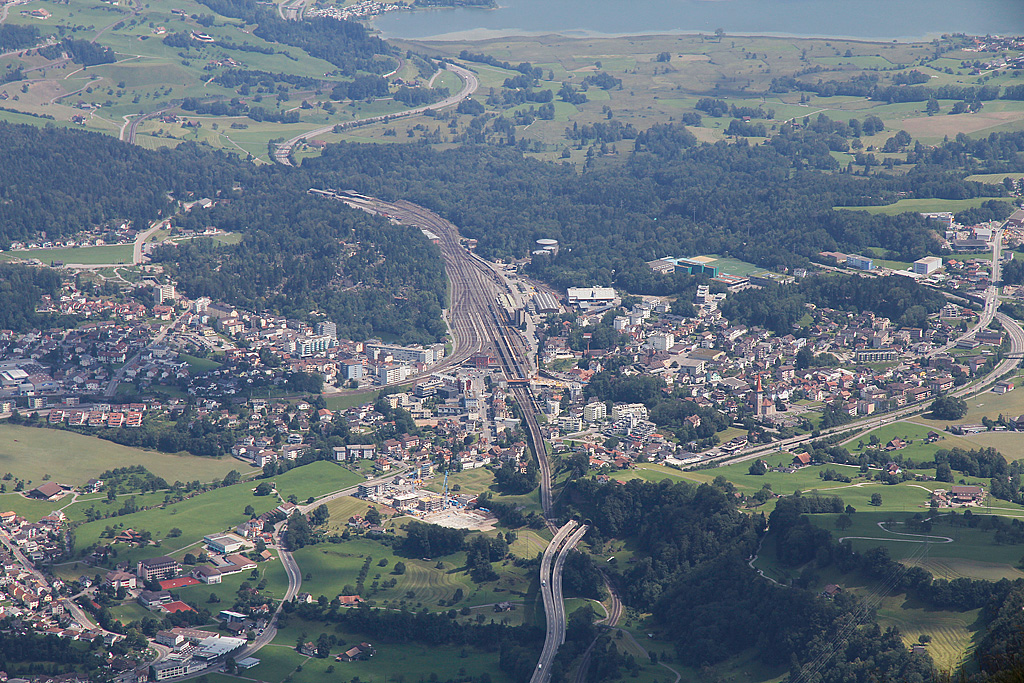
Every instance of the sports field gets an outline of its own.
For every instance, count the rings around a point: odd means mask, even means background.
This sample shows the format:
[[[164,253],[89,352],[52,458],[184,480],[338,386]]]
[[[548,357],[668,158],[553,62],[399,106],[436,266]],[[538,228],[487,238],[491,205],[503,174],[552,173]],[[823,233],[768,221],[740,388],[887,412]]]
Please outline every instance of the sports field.
[[[79,485],[109,469],[130,465],[142,465],[154,474],[170,481],[210,481],[221,478],[232,469],[244,474],[253,470],[248,465],[230,457],[215,458],[194,456],[187,454],[168,454],[127,447],[97,438],[63,430],[20,426],[1,423],[0,428],[0,472],[9,472],[35,486],[41,484],[43,475],[49,474],[53,480],[66,485]]]
[[[131,264],[133,257],[133,247],[130,243],[126,245],[118,245],[72,248],[63,248],[11,251],[0,254],[0,259],[6,260],[17,259],[37,259],[46,264],[57,262],[88,265],[101,264]]]

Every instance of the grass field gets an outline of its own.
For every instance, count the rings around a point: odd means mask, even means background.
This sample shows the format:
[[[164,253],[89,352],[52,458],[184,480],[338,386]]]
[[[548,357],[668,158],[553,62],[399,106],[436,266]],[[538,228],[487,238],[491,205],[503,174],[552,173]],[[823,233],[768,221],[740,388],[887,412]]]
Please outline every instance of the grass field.
[[[163,541],[160,547],[153,545],[140,548],[132,548],[119,544],[114,547],[118,550],[118,560],[135,560],[167,554],[183,553],[185,548],[192,547],[202,540],[203,535],[226,530],[248,519],[243,513],[246,506],[252,505],[258,515],[279,505],[279,501],[271,496],[260,497],[254,496],[249,485],[245,483],[217,489],[198,495],[190,499],[161,508],[143,511],[110,519],[99,520],[81,525],[76,531],[76,549],[82,549],[99,542],[110,543],[100,537],[107,526],[151,531],[154,539]],[[173,528],[181,528],[182,536],[168,539],[167,534]]]
[[[222,364],[211,359],[205,358],[201,358],[182,353],[178,355],[178,361],[184,362],[188,363],[190,372],[194,374],[207,372],[219,368]]]
[[[358,575],[367,557],[372,558],[363,593],[364,598],[396,605],[403,604],[411,608],[446,609],[460,587],[466,597],[455,606],[488,604],[509,600],[524,600],[538,588],[531,585],[534,575],[504,563],[495,563],[494,568],[500,577],[498,581],[481,584],[472,583],[464,569],[465,553],[457,553],[441,558],[444,568],[436,568],[438,560],[424,560],[396,556],[390,546],[370,539],[357,538],[338,544],[323,544],[298,550],[295,557],[304,575],[303,589],[315,596],[324,595],[330,598],[343,593],[345,585],[356,588]],[[373,581],[383,582],[393,578],[397,581],[395,587],[372,590]],[[397,561],[405,562],[406,573],[395,576],[392,572]],[[388,564],[382,568],[378,563],[384,558]]]
[[[980,610],[958,611],[936,610],[907,595],[891,592],[890,588],[857,572],[842,574],[833,566],[815,570],[815,591],[832,582],[870,601],[877,607],[877,620],[881,627],[897,626],[907,646],[916,644],[919,635],[929,635],[932,639],[927,649],[941,671],[953,670],[968,655],[978,634],[984,627]],[[1016,566],[1023,548],[1019,546],[1002,546],[995,544],[990,533],[936,523],[930,532],[934,536],[954,537],[954,542],[921,544],[886,541],[851,541],[855,549],[862,551],[875,546],[884,546],[895,560],[925,568],[937,578],[949,580],[962,577],[994,581],[1004,578],[1017,579],[1024,575]],[[858,512],[853,516],[854,526],[840,533],[834,526],[834,515],[809,515],[810,521],[830,530],[836,537],[852,534],[879,537],[890,535],[878,528],[877,522],[893,518],[899,521],[907,516],[896,513]],[[774,555],[774,545],[770,534],[755,565],[773,579],[784,582],[796,577],[802,568],[784,568],[779,566]],[[892,530],[907,531],[897,524]]]
[[[864,211],[872,214],[895,215],[907,212],[942,212],[946,211],[957,212],[980,206],[985,202],[995,198],[989,197],[979,197],[970,199],[954,200],[928,198],[916,199],[902,199],[892,204],[879,206],[851,207],[836,206],[835,210],[843,210]]]
[[[0,470],[39,485],[44,475],[49,473],[54,480],[66,485],[79,485],[109,469],[130,465],[142,465],[154,474],[172,482],[176,480],[191,480],[210,481],[218,479],[231,470],[247,473],[252,468],[231,457],[216,458],[194,456],[186,454],[173,455],[127,447],[93,437],[55,429],[18,426],[0,423]]]
[[[10,251],[0,254],[0,259],[9,260],[17,258],[24,259],[37,259],[46,264],[54,262],[62,262],[68,264],[84,264],[82,265],[132,263],[133,253],[133,246],[129,244],[91,247],[42,249],[17,251]]]
[[[380,391],[366,391],[354,393],[338,395],[329,395],[325,398],[328,409],[334,411],[343,410],[368,403],[374,403],[379,395]]]
[[[952,435],[938,430],[941,438],[931,444],[925,443],[927,434],[937,429],[914,417],[913,419],[890,424],[859,436],[844,447],[854,454],[860,451],[858,447],[861,443],[868,445],[872,436],[883,446],[895,438],[901,439],[910,445],[896,452],[903,457],[919,461],[932,459],[936,450],[959,448],[967,450],[978,447],[973,435],[964,437]]]
[[[305,622],[292,617],[286,627],[280,631],[273,644],[261,650],[257,656],[262,663],[242,674],[246,679],[277,683],[287,680],[297,683],[312,683],[322,681],[406,681],[427,680],[434,673],[442,680],[455,676],[478,676],[486,671],[495,683],[509,683],[510,679],[497,666],[498,653],[452,646],[430,646],[413,643],[393,643],[376,639],[371,639],[377,654],[369,660],[345,663],[334,661],[334,657],[345,649],[340,645],[331,651],[331,657],[326,659],[308,658],[294,651],[295,643],[302,634],[314,642],[321,633],[335,633],[349,648],[353,643],[366,642],[368,638],[360,634],[341,630],[316,622]],[[223,681],[240,679],[224,676]],[[211,683],[219,680],[211,677]]]
[[[1024,178],[1024,173],[1018,172],[1009,172],[1007,173],[975,174],[966,177],[966,180],[987,183],[1002,183],[1003,179],[1008,177],[1012,179],[1017,180]]]
[[[279,493],[284,499],[294,494],[300,502],[304,502],[310,497],[319,497],[337,490],[353,486],[360,482],[365,481],[365,478],[335,463],[326,461],[319,461],[292,470],[273,479]]]

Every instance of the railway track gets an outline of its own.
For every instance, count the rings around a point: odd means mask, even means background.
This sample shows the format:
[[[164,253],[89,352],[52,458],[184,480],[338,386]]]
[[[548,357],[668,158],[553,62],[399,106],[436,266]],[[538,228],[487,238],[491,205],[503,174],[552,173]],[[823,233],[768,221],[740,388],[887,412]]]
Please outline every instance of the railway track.
[[[350,206],[428,231],[437,237],[451,285],[451,300],[447,317],[453,340],[453,351],[447,358],[430,369],[429,374],[460,365],[478,352],[493,348],[520,410],[531,448],[537,460],[541,476],[540,497],[546,524],[561,542],[569,529],[558,530],[552,515],[552,473],[546,447],[537,417],[537,407],[528,386],[531,373],[525,339],[509,322],[504,308],[495,304],[499,296],[508,291],[506,285],[484,261],[463,247],[456,226],[429,210],[407,201],[388,202],[355,193],[312,190],[316,194],[342,200]],[[535,683],[546,680],[551,662],[565,637],[565,616],[561,590],[561,570],[569,552],[582,537],[586,529],[583,525],[558,554],[553,572],[544,577],[544,568],[551,572],[551,556],[542,567],[542,594],[548,619],[548,632],[538,667],[533,676]],[[613,610],[621,611],[621,604],[613,600]],[[548,551],[558,550],[559,543]],[[619,619],[616,612],[613,623]]]

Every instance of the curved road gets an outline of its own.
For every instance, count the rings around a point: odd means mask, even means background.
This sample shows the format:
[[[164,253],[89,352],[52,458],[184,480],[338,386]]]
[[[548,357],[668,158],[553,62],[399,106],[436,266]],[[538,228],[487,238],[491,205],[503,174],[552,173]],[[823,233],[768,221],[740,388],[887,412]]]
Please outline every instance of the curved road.
[[[328,132],[332,132],[335,128],[345,129],[417,115],[429,110],[437,110],[457,104],[475,92],[479,86],[479,81],[474,73],[458,65],[447,63],[443,67],[459,76],[463,82],[463,87],[458,93],[434,104],[422,106],[396,113],[384,115],[324,126],[296,136],[279,145],[273,154],[273,160],[287,166],[293,166],[290,156],[293,149],[298,143]]]
[[[587,529],[586,524],[576,529],[577,521],[570,520],[558,530],[542,556],[540,572],[542,598],[545,612],[546,628],[545,639],[537,669],[533,673],[530,683],[542,683],[547,680],[550,674],[550,666],[565,636],[565,617],[561,575],[567,553],[576,545]],[[575,530],[573,536],[568,535]]]

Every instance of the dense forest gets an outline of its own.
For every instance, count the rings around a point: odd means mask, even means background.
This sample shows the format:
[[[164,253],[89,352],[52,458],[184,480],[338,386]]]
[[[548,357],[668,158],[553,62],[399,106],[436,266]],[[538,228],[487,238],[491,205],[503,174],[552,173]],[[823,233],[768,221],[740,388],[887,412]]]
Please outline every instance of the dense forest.
[[[0,26],[0,51],[18,50],[34,46],[38,42],[40,34],[38,28],[31,26],[22,26],[8,23]]]
[[[0,248],[7,248],[11,241],[36,236],[40,225],[52,239],[97,226],[129,221],[137,230],[176,210],[172,199],[207,196],[221,199],[213,209],[177,216],[175,226],[201,230],[210,224],[246,235],[240,244],[220,247],[203,240],[157,250],[154,260],[165,264],[188,296],[206,296],[244,307],[314,321],[323,314],[337,323],[339,335],[360,339],[383,334],[404,342],[436,342],[446,333],[441,314],[448,286],[439,252],[418,230],[402,227],[305,192],[316,179],[280,168],[260,169],[238,158],[187,142],[174,150],[147,151],[95,133],[0,124]],[[0,290],[0,296],[34,305],[2,308],[9,329],[24,329],[39,322],[33,311],[39,296],[57,287],[41,272],[26,276],[19,269]]]
[[[103,134],[0,123],[0,248],[7,249],[11,241],[37,237],[42,229],[51,240],[98,226],[127,221],[139,229],[166,213],[172,206],[168,194],[181,198],[193,192],[200,196],[214,196],[220,189],[230,189],[237,179],[248,176],[252,171],[236,159],[187,142],[173,150],[146,151]]]
[[[853,275],[826,275],[809,276],[798,283],[774,285],[759,289],[748,289],[732,295],[722,303],[723,314],[730,320],[753,326],[760,326],[782,334],[790,333],[807,311],[806,305],[857,312],[869,311],[889,318],[902,327],[927,327],[927,315],[939,310],[946,301],[942,294],[919,284],[910,278],[894,276],[872,278]]]
[[[626,602],[642,611],[652,611],[658,625],[675,644],[677,656],[684,665],[696,667],[719,663],[741,652],[753,651],[758,660],[771,667],[789,667],[789,681],[810,680],[838,683],[870,680],[873,675],[883,680],[922,681],[930,679],[932,664],[926,655],[910,655],[896,630],[881,631],[855,597],[845,596],[830,602],[802,589],[780,586],[758,578],[744,560],[755,553],[767,520],[740,512],[726,485],[692,486],[684,483],[629,481],[625,485],[597,483],[593,480],[575,480],[565,489],[566,509],[588,517],[593,525],[588,542],[595,546],[610,538],[629,538],[640,553],[628,568],[611,570]]]
[[[0,329],[8,329],[20,332],[42,325],[47,321],[46,317],[36,313],[36,309],[43,295],[55,296],[61,284],[61,278],[56,272],[47,269],[0,263]]]
[[[769,267],[799,266],[823,250],[882,247],[889,257],[913,260],[940,248],[930,225],[915,213],[891,217],[854,211],[834,211],[833,206],[861,206],[892,202],[901,191],[919,197],[959,198],[1006,195],[1003,186],[964,181],[956,168],[976,168],[982,161],[995,167],[1018,159],[1024,146],[1024,134],[999,134],[980,142],[958,139],[936,149],[912,151],[920,165],[903,176],[855,176],[837,169],[828,144],[836,127],[822,124],[821,129],[777,136],[769,145],[701,144],[681,125],[659,125],[637,135],[637,151],[624,163],[596,163],[579,175],[573,167],[526,159],[515,149],[469,146],[439,152],[422,146],[331,145],[320,158],[303,160],[302,168],[336,186],[348,187],[387,198],[407,198],[435,209],[456,223],[466,235],[478,239],[480,252],[487,257],[521,257],[529,252],[535,239],[548,236],[572,247],[551,258],[536,259],[530,268],[539,277],[555,285],[638,283],[643,294],[672,276],[649,276],[643,261],[667,255],[726,254]]]

